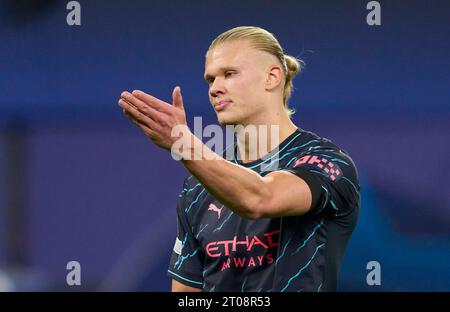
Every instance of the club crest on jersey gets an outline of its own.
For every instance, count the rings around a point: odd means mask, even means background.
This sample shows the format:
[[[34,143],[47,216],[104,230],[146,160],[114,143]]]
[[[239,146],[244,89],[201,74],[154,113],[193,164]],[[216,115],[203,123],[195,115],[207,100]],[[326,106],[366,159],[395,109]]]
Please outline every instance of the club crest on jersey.
[[[335,163],[325,158],[314,155],[307,155],[302,157],[295,162],[294,167],[300,166],[311,165],[327,176],[333,181],[338,180],[342,175],[342,171],[339,166]]]

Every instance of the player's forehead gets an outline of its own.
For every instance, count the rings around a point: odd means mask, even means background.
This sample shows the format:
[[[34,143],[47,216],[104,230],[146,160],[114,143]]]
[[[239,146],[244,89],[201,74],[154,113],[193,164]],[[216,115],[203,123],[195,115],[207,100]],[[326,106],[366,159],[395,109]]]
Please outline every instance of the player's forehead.
[[[261,53],[250,44],[250,42],[243,40],[234,41],[222,43],[215,47],[207,53],[205,61],[205,75],[213,75],[222,70],[228,68],[240,68],[252,66],[256,57],[257,59]]]

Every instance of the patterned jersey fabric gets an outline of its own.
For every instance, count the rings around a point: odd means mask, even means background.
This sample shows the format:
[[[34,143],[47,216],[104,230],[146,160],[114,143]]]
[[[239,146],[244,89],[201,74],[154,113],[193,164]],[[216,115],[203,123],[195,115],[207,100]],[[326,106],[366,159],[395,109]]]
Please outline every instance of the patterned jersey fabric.
[[[315,134],[299,128],[263,159],[244,164],[235,157],[232,161],[257,172],[263,176],[275,170],[286,170],[304,180],[310,187],[312,195],[311,209],[305,215],[250,220],[237,215],[210,195],[194,177],[190,176],[186,179],[177,203],[178,232],[168,271],[170,277],[186,285],[209,291],[261,291],[265,292],[336,291],[339,269],[347,243],[356,225],[360,204],[358,175],[354,163],[347,153],[325,138],[320,138]],[[234,145],[234,155],[238,154]]]

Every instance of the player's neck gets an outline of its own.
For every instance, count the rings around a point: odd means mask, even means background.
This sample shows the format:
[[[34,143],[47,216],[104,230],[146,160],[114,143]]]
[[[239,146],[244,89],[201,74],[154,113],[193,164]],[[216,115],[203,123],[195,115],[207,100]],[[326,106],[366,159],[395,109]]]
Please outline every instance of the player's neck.
[[[273,114],[271,120],[246,125],[242,128],[237,128],[236,135],[239,153],[242,163],[248,163],[262,158],[273,150],[282,142],[287,138],[298,128],[292,121],[284,111],[277,114]]]

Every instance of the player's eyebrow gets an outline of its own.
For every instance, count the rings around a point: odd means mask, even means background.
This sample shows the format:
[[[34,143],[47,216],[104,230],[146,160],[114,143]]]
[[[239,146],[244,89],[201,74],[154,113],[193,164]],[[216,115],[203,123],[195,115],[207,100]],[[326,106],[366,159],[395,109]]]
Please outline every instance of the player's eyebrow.
[[[238,69],[238,67],[226,66],[228,67],[222,67],[217,70],[217,72],[221,72],[232,71],[237,71]],[[214,79],[216,77],[213,75],[209,74],[205,74],[204,79],[208,82]]]

